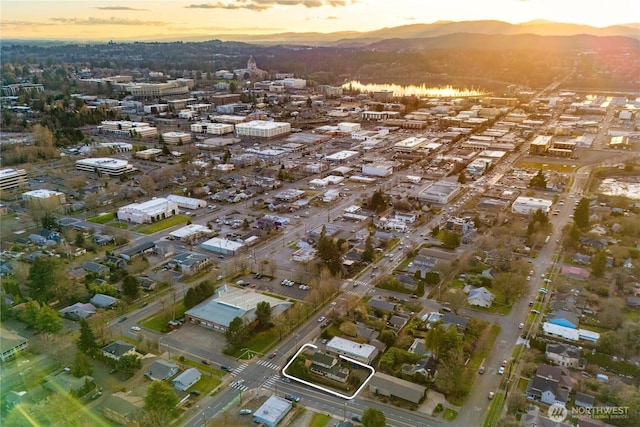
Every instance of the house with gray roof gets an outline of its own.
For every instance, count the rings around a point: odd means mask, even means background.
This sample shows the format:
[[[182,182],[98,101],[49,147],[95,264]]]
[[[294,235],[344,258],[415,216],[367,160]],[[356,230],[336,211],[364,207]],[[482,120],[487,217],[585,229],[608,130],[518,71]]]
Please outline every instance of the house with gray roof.
[[[495,299],[495,295],[494,295],[484,287],[482,287],[471,290],[467,298],[467,302],[469,305],[483,307],[487,308],[491,306],[494,299]]]
[[[113,359],[118,360],[123,356],[132,354],[136,354],[136,348],[134,345],[120,341],[115,341],[102,348],[102,352],[105,357]]]
[[[103,308],[111,308],[118,304],[119,300],[116,298],[103,294],[96,294],[90,299],[90,303],[96,307]]]
[[[550,343],[546,345],[545,356],[548,361],[556,365],[566,367],[578,369],[584,369],[586,365],[587,361],[585,358],[581,358],[581,351],[578,347],[571,345],[559,343]]]
[[[170,378],[179,372],[179,368],[176,363],[172,360],[166,360],[160,359],[155,361],[150,365],[149,370],[145,374],[146,377],[152,380],[166,380]]]
[[[586,408],[593,408],[595,404],[595,397],[584,393],[578,392],[577,392],[575,396],[575,398],[574,402],[575,406]]]
[[[344,383],[348,380],[349,374],[349,370],[346,368],[342,368],[337,358],[329,354],[320,352],[317,351],[313,354],[309,368],[312,373],[329,378],[330,379]]]
[[[387,397],[390,397],[407,401],[416,404],[422,403],[426,395],[426,387],[389,375],[377,372],[370,380],[368,384],[369,390],[372,393]]]
[[[201,374],[198,369],[194,368],[188,368],[179,375],[172,380],[172,383],[175,389],[182,391],[185,391],[191,387],[200,380]]]
[[[106,418],[121,425],[128,426],[132,426],[137,425],[142,415],[142,410],[144,403],[144,399],[139,396],[134,396],[124,392],[117,392],[107,396],[101,405],[102,413]]]
[[[566,368],[557,366],[543,365],[539,365],[534,376],[529,382],[526,392],[526,397],[529,399],[537,400],[550,405],[557,404],[565,406],[569,398],[569,394],[573,388],[574,382]]]
[[[397,309],[397,304],[389,302],[383,299],[376,298],[372,298],[368,303],[371,308],[375,310],[379,310],[386,313],[395,312]]]
[[[82,268],[88,272],[95,274],[99,276],[103,276],[109,273],[110,271],[109,267],[106,266],[95,262],[85,262],[82,264]]]
[[[89,376],[85,376],[78,378],[65,372],[63,372],[56,375],[47,377],[43,385],[44,388],[55,393],[66,393],[77,392],[83,389],[87,383],[94,383],[94,378]]]
[[[73,319],[85,319],[95,314],[96,312],[96,308],[93,304],[89,303],[81,303],[79,302],[64,308],[59,311],[60,315],[66,317]]]

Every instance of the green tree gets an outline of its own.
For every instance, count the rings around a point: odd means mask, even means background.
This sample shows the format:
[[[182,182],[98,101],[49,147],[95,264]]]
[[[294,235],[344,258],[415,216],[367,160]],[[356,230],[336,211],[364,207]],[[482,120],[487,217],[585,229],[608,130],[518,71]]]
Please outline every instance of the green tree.
[[[460,348],[462,344],[462,341],[455,327],[446,328],[441,324],[436,324],[436,326],[429,329],[425,336],[425,343],[428,349],[432,350],[437,359],[445,359],[449,353]]]
[[[97,354],[99,347],[92,329],[90,324],[84,319],[80,319],[80,334],[78,339],[77,346],[78,350],[91,356]]]
[[[71,374],[78,378],[80,378],[86,375],[89,376],[93,373],[93,367],[91,363],[91,360],[88,355],[81,351],[77,351],[76,354],[74,363],[71,368]]]
[[[369,201],[369,207],[377,213],[384,211],[387,207],[387,199],[383,193],[382,189],[377,189],[372,195]]]
[[[380,341],[381,341],[387,345],[387,347],[391,347],[395,342],[397,336],[396,332],[390,329],[385,329],[380,335]]]
[[[536,175],[530,180],[529,187],[533,188],[546,189],[547,181],[545,177],[542,169],[540,169]]]
[[[452,231],[444,230],[441,234],[440,239],[442,242],[444,247],[448,249],[453,249],[457,248],[460,244],[462,239],[461,235]]]
[[[232,94],[236,93],[237,89],[237,85],[236,83],[232,81],[229,85],[229,92]]]
[[[56,258],[48,257],[37,257],[30,268],[27,280],[27,286],[29,290],[29,296],[33,299],[42,302],[46,302],[51,293],[52,285],[56,283],[55,278],[55,273],[57,266]]]
[[[43,333],[57,333],[63,328],[63,324],[62,320],[57,311],[53,309],[46,305],[42,305],[39,310],[36,318],[36,322],[34,328]]]
[[[262,301],[257,304],[255,313],[256,317],[256,321],[259,329],[263,329],[268,327],[271,323],[272,312],[272,308],[269,302],[266,301]]]
[[[384,413],[380,410],[375,408],[369,408],[364,411],[362,418],[362,423],[364,427],[386,427],[386,417]]]
[[[316,246],[319,257],[334,276],[340,272],[342,263],[341,260],[342,253],[341,246],[334,242],[333,238],[326,236],[326,228],[324,225],[323,227]]]
[[[173,388],[167,382],[156,380],[151,383],[148,388],[145,396],[143,410],[145,423],[153,427],[162,427],[170,425],[171,421],[177,417],[179,412],[177,407],[179,400]]]
[[[366,240],[365,243],[364,250],[362,254],[362,262],[369,264],[370,263],[374,261],[374,257],[375,251],[373,243],[373,239],[371,235],[369,235]]]
[[[459,173],[457,182],[464,185],[467,181],[466,175],[464,170],[463,170]]]
[[[590,214],[589,209],[589,199],[583,197],[579,202],[575,209],[574,214],[574,221],[577,226],[582,229],[587,227],[589,224],[589,218]]]
[[[129,354],[120,357],[116,364],[116,371],[128,377],[134,374],[136,370],[140,369],[142,365],[141,360],[134,354]]]
[[[236,317],[230,322],[229,326],[225,332],[225,337],[229,345],[233,348],[238,348],[245,340],[248,334],[244,321],[241,317]]]
[[[138,281],[133,275],[128,275],[123,278],[122,285],[122,293],[129,301],[133,301],[139,297],[140,293],[140,285]]]
[[[75,246],[81,247],[84,243],[85,240],[83,235],[81,232],[77,232],[75,238],[74,242]]]
[[[590,262],[592,274],[596,277],[603,277],[605,273],[607,261],[607,256],[605,250],[598,250],[591,258]]]
[[[445,359],[440,364],[438,368],[438,375],[436,378],[436,385],[439,390],[447,396],[456,397],[461,397],[466,389],[467,379],[465,373],[465,359],[462,349],[455,349],[449,353]]]
[[[508,305],[512,303],[514,299],[527,289],[526,282],[522,275],[520,274],[509,272],[499,272],[493,280],[493,286],[497,289],[502,291],[505,300],[505,304]]]

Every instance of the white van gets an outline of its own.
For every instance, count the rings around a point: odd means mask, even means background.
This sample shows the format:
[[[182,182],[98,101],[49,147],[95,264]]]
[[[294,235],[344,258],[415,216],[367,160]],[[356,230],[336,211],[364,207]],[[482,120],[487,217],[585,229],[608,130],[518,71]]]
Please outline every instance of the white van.
[[[252,413],[253,412],[249,409],[240,409],[240,415],[251,415]]]

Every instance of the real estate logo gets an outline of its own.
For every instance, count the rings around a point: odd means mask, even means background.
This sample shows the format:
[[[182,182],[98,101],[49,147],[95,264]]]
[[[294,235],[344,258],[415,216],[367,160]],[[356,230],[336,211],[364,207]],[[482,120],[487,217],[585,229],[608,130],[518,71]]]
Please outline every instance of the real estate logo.
[[[555,422],[562,422],[567,418],[568,414],[568,410],[563,406],[559,404],[555,403],[549,407],[547,415],[549,419]]]

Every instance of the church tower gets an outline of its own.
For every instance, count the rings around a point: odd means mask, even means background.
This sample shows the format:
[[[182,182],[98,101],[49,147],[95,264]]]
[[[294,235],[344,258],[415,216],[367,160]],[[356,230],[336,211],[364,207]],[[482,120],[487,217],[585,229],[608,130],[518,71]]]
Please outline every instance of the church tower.
[[[250,73],[254,73],[257,69],[257,65],[255,61],[251,55],[247,63],[247,69],[248,69]]]

